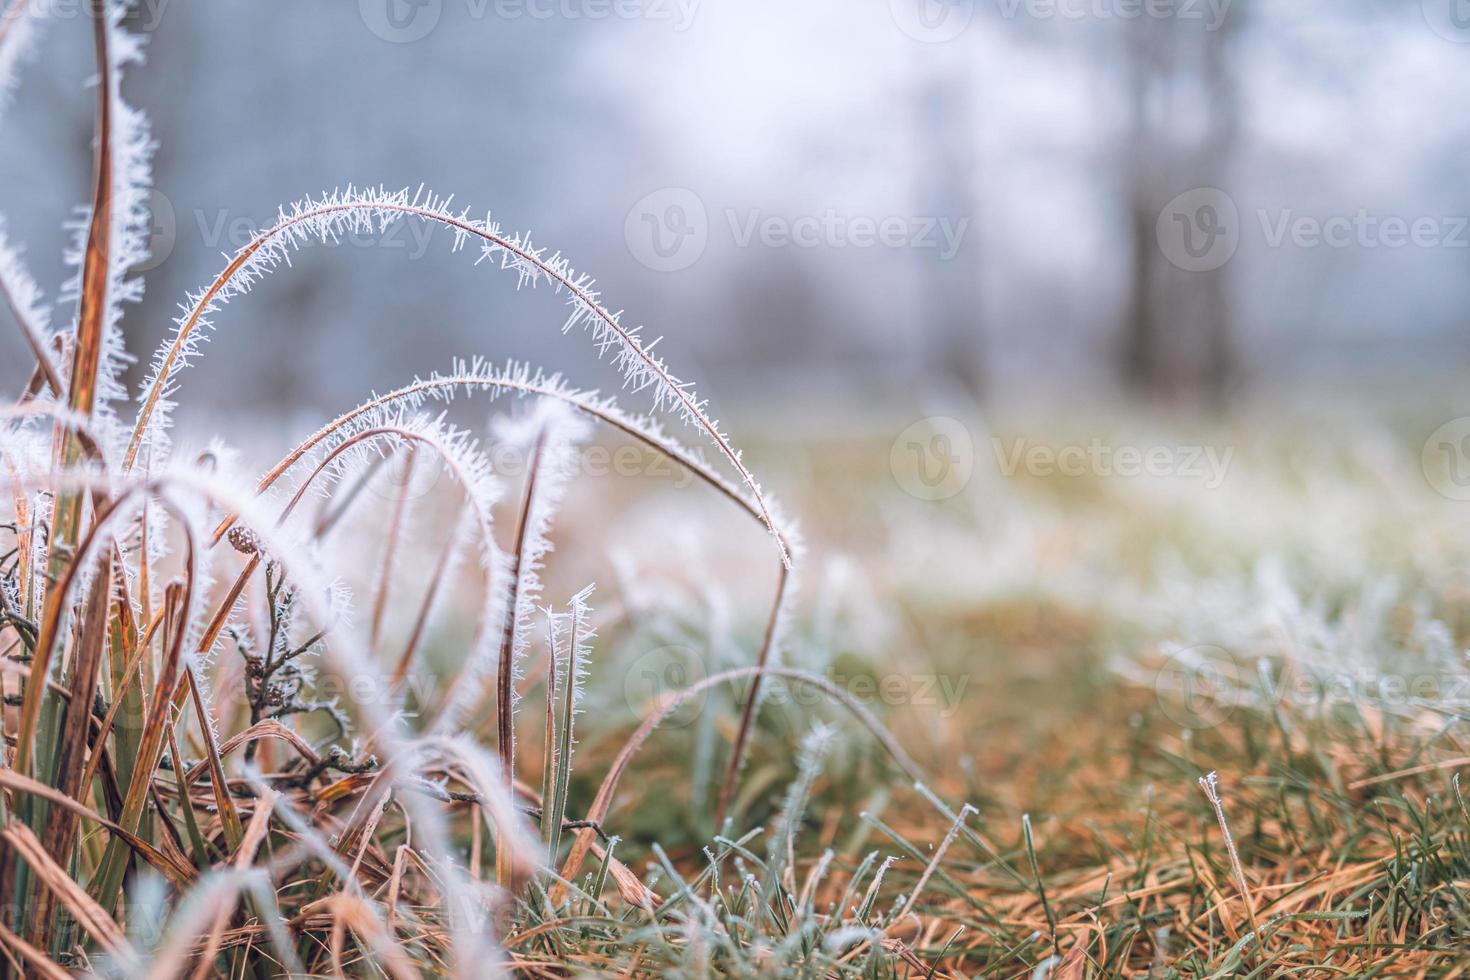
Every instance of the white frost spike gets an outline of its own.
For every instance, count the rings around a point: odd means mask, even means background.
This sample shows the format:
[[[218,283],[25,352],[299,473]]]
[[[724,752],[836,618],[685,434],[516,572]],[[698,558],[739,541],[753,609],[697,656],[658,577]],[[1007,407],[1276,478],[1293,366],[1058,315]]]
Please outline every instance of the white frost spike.
[[[43,299],[43,293],[25,266],[21,250],[10,243],[7,237],[5,221],[0,216],[0,303],[6,306],[17,321],[30,346],[50,359],[58,372],[51,346],[50,313]],[[0,31],[5,22],[0,19]]]
[[[18,68],[33,55],[35,41],[39,34],[38,28],[45,15],[44,5],[21,0],[8,4],[0,14],[0,119],[8,107],[18,78]]]
[[[595,589],[595,585],[589,585],[571,597],[573,633],[572,654],[574,658],[574,668],[569,675],[572,687],[574,713],[580,713],[580,706],[585,694],[592,640],[597,636],[592,624],[592,613],[588,600]]]
[[[550,657],[554,658],[556,668],[552,677],[559,678],[553,690],[548,690],[548,724],[554,726],[550,741],[551,763],[547,770],[547,784],[544,788],[544,806],[548,815],[546,838],[554,851],[566,807],[575,745],[575,721],[584,692],[595,629],[591,626],[591,610],[587,601],[595,587],[589,584],[570,599],[569,612],[558,615],[547,609],[550,623]]]
[[[762,900],[763,904],[779,889],[785,886],[785,878],[789,869],[788,861],[790,844],[799,830],[816,780],[820,773],[824,758],[836,739],[836,729],[822,723],[816,723],[803,739],[797,757],[797,775],[788,788],[775,830],[768,844],[766,874],[762,884]]]

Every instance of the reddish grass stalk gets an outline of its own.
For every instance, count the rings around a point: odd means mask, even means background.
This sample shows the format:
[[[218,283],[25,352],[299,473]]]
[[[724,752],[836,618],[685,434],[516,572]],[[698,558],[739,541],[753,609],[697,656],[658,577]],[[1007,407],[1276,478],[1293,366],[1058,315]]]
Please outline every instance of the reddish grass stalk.
[[[108,831],[175,884],[183,885],[193,880],[197,874],[194,868],[171,858],[160,850],[130,831],[50,786],[5,768],[0,768],[0,786],[18,793],[44,800],[58,807],[67,809]]]
[[[374,598],[369,639],[369,652],[376,653],[380,645],[382,628],[398,546],[404,524],[409,486],[413,479],[416,445],[409,442],[403,464],[403,486],[394,505]]]
[[[428,622],[449,568],[453,562],[455,550],[458,546],[458,528],[463,517],[456,519],[454,533],[442,551],[415,619],[414,624],[404,650],[396,664],[393,675],[393,684],[395,688],[403,682],[426,632]]]
[[[100,563],[103,567],[91,587],[81,613],[78,639],[70,666],[69,699],[64,711],[59,744],[56,751],[56,787],[61,793],[76,798],[82,791],[83,761],[91,722],[91,707],[97,690],[109,620],[108,611],[112,596],[111,555],[104,555]],[[47,814],[44,829],[44,848],[48,854],[64,856],[70,853],[77,819],[73,811],[63,809]],[[31,935],[32,941],[44,945],[52,922],[55,901],[61,896],[47,889],[37,896]]]
[[[744,757],[758,704],[763,673],[757,673],[752,680],[750,691],[743,709],[721,790],[716,813],[716,827],[723,825],[744,761]],[[766,626],[761,648],[755,665],[758,669],[767,667],[783,613],[790,571],[784,563],[779,569],[776,595]]]
[[[111,63],[108,48],[108,13],[104,0],[89,0],[93,20],[95,57],[99,74],[96,127],[96,143],[92,207],[83,261],[79,310],[68,404],[73,410],[89,416],[95,406],[96,384],[104,337],[112,213],[112,172],[110,75]]]
[[[530,463],[516,530],[515,545],[511,553],[511,590],[497,664],[496,694],[497,748],[508,791],[514,793],[515,765],[514,719],[513,713],[514,642],[523,577],[524,555],[530,529],[530,521],[547,432],[544,426],[538,433]],[[510,885],[512,873],[507,849],[496,847],[496,882],[503,887]]]
[[[531,511],[534,504],[547,431],[543,426],[538,435],[529,466],[526,484],[518,516],[514,547],[511,553],[511,594],[499,649],[496,690],[498,750],[506,781],[513,781],[515,773],[513,701],[513,657],[518,608],[523,580],[522,572],[530,526]]]

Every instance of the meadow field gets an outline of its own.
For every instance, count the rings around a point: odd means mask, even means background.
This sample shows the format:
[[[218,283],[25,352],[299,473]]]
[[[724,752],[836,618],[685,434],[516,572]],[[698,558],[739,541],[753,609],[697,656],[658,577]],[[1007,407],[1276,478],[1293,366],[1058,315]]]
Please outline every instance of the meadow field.
[[[1470,698],[1470,405],[1454,383],[1242,385],[1228,398],[1199,391],[978,397],[951,378],[822,389],[814,369],[707,400],[636,323],[639,289],[613,296],[561,253],[458,199],[416,187],[343,186],[283,203],[180,300],[171,328],[138,315],[159,225],[150,175],[156,136],[121,84],[143,61],[137,10],[118,0],[93,0],[82,17],[12,0],[0,20],[0,110],[36,91],[17,86],[40,28],[87,29],[97,72],[89,200],[69,221],[68,279],[46,283],[35,254],[0,223],[0,327],[7,339],[0,441],[0,974],[30,977],[1034,977],[1455,977],[1470,969],[1470,807],[1463,788]],[[407,225],[435,230],[438,260],[475,268],[485,291],[564,303],[551,322],[525,317],[596,376],[508,359],[508,332],[488,315],[464,357],[354,401],[332,401],[357,361],[340,343],[314,359],[313,289],[330,295],[326,265],[363,256],[313,247],[387,240]],[[243,369],[283,327],[248,292],[299,283],[288,341],[251,382]],[[429,326],[383,316],[353,336],[363,349]]]

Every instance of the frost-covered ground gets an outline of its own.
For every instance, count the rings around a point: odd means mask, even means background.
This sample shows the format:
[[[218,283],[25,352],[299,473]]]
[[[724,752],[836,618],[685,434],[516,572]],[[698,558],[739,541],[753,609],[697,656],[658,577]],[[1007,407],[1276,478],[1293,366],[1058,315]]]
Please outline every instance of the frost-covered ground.
[[[805,521],[810,549],[787,660],[829,677],[880,714],[928,776],[916,790],[866,734],[814,699],[784,690],[766,706],[737,827],[770,821],[798,737],[819,717],[840,725],[797,841],[795,887],[820,865],[835,897],[871,851],[897,859],[888,871],[885,930],[924,961],[967,974],[1111,975],[1155,969],[1166,975],[1274,974],[1293,967],[1309,976],[1450,969],[1468,929],[1461,897],[1470,824],[1456,774],[1466,763],[1467,514],[1454,466],[1467,462],[1443,418],[1389,410],[1375,423],[1359,408],[1351,425],[1339,414],[1266,406],[1212,422],[1168,421],[1133,412],[969,430],[976,449],[970,483],[948,500],[916,500],[883,435],[767,450],[788,463],[787,499]],[[692,873],[705,865],[694,846],[715,834],[700,805],[710,790],[708,748],[730,724],[733,707],[715,699],[680,732],[655,736],[640,776],[655,798],[691,799],[688,810],[626,803],[635,841],[660,844]],[[603,720],[616,719],[648,641],[607,651],[613,677]],[[1198,780],[1212,772],[1240,857],[1246,895],[1229,861],[1217,815]],[[1084,473],[1039,453],[1007,475],[1019,441],[1086,464]],[[667,529],[667,508],[651,503],[644,535]],[[945,848],[953,817],[965,802],[977,807]],[[687,966],[700,950],[693,944],[659,953]],[[769,950],[748,957],[791,955],[767,922]],[[905,895],[922,879],[924,895],[907,909]],[[679,582],[692,559],[662,569]]]

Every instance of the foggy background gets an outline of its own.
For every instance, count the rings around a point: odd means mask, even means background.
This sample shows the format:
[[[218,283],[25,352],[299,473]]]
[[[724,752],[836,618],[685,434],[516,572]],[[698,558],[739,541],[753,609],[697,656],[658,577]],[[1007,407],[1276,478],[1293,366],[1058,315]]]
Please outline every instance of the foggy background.
[[[1412,386],[1451,376],[1470,362],[1470,186],[1470,5],[1460,0],[892,0],[352,0],[234,4],[151,1],[140,6],[131,26],[150,35],[147,66],[127,75],[125,94],[149,113],[157,141],[157,265],[127,322],[132,350],[146,361],[188,290],[201,288],[282,204],[344,185],[426,186],[566,254],[598,279],[606,305],[664,338],[659,352],[721,407],[824,403],[833,417],[933,389],[969,392],[981,403],[1054,394],[1133,394],[1168,405],[1223,405],[1254,391],[1351,382]],[[451,251],[447,232],[402,223],[386,238],[311,249],[220,314],[205,356],[183,381],[182,405],[301,411],[315,418],[469,354],[560,367],[584,387],[616,387],[578,339],[561,337],[561,299]],[[63,276],[63,219],[89,196],[91,32],[76,0],[34,0],[52,18],[0,132],[0,208],[51,298]],[[0,382],[19,386],[28,361],[14,329],[0,330]]]

